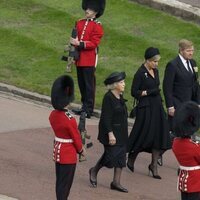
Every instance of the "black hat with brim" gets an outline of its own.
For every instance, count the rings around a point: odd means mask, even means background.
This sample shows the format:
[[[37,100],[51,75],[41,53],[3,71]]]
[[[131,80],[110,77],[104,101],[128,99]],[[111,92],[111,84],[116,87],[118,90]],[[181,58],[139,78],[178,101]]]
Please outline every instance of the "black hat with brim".
[[[200,127],[200,110],[199,106],[195,102],[189,101],[182,104],[176,109],[173,121],[174,127],[174,131],[176,136],[179,137],[189,137],[195,133]]]
[[[105,79],[104,84],[107,85],[114,84],[112,83],[118,82],[125,79],[126,75],[125,72],[114,72],[111,74]]]
[[[101,17],[99,16],[103,15],[105,8],[105,4],[106,4],[105,0],[82,0],[82,9],[85,10],[89,8],[90,9],[95,10],[93,11],[97,12],[96,18]]]
[[[65,107],[74,100],[74,82],[72,78],[70,76],[66,75],[61,75],[63,76],[58,77],[54,82],[52,86],[51,93],[51,101],[53,108],[59,110],[63,110],[64,108]]]

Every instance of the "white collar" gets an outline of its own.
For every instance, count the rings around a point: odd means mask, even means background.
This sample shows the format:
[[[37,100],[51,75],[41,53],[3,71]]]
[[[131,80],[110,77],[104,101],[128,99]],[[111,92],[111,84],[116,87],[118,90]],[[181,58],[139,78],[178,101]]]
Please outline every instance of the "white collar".
[[[187,71],[188,71],[187,61],[180,53],[179,56],[183,64]],[[189,62],[189,66],[191,71],[193,72],[193,70],[191,65],[190,60],[188,60]]]
[[[180,54],[179,55],[179,56],[183,64],[185,65],[185,64],[187,60]]]

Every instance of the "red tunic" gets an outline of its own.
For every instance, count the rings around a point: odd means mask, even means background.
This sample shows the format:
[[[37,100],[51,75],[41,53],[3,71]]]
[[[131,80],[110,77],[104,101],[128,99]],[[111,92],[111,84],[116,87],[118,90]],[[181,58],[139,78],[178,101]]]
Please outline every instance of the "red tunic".
[[[82,143],[80,134],[77,125],[75,118],[71,115],[69,111],[65,111],[53,110],[50,115],[49,119],[51,126],[54,131],[56,137],[62,139],[71,139],[74,141],[71,143],[66,143],[54,141],[54,150],[53,157],[54,161],[59,163],[62,164],[75,164],[77,161],[77,153],[81,151],[82,149]]]
[[[183,166],[186,167],[190,167],[187,171],[187,168],[184,170],[181,169],[180,171],[178,182],[178,188],[180,191],[189,193],[194,192],[200,192],[200,169],[192,169],[191,167],[194,167],[199,168],[200,166],[200,144],[195,143],[195,142],[188,138],[175,138],[173,144],[172,149],[180,165],[180,169],[182,165]]]
[[[86,20],[87,19],[83,19],[78,21],[77,20],[76,27],[79,41],[81,41],[83,45],[82,46],[79,52],[80,53],[80,57],[78,61],[76,62],[76,66],[87,67],[92,67],[96,66],[97,62],[97,48],[103,35],[103,29],[101,23],[94,19],[90,19]]]

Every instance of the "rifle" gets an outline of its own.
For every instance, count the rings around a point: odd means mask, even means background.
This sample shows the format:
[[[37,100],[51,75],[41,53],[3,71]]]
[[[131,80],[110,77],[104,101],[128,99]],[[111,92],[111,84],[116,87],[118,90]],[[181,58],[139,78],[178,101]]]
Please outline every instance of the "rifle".
[[[74,63],[74,61],[78,60],[79,58],[79,53],[77,49],[76,50],[75,46],[70,43],[66,45],[64,49],[64,52],[69,54],[66,57],[65,55],[61,57],[61,60],[68,62],[67,65],[66,70],[67,72],[71,72],[72,70],[71,68]],[[71,37],[75,39],[77,36],[77,32],[76,28],[73,28],[72,30]]]
[[[82,140],[82,144],[85,146],[87,147],[85,148],[90,148],[94,145],[93,144],[92,142],[86,143],[86,139],[90,139],[91,137],[92,136],[88,135],[86,128],[86,112],[82,111],[84,112],[81,112],[79,120],[78,128],[80,132]],[[86,157],[82,155],[79,155],[79,162],[86,161]]]
[[[196,133],[192,135],[191,138],[195,143],[200,144],[200,137],[199,133]]]

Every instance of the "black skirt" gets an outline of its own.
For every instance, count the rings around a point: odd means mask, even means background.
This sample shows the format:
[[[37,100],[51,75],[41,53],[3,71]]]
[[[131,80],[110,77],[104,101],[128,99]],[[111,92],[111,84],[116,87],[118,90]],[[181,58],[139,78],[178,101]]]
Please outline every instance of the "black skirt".
[[[118,145],[112,146],[108,145],[104,145],[104,155],[103,153],[100,163],[101,161],[101,165],[106,167],[111,168],[115,167],[118,168],[122,168],[126,166],[126,146],[124,145]]]
[[[150,105],[151,106],[142,107],[137,109],[135,124],[134,125],[129,136],[128,143],[128,152],[142,152],[142,151],[151,153],[153,148],[154,149],[160,150],[164,151],[170,149],[172,144],[171,143],[168,124],[167,119],[167,117],[161,102],[159,96],[149,99]]]

